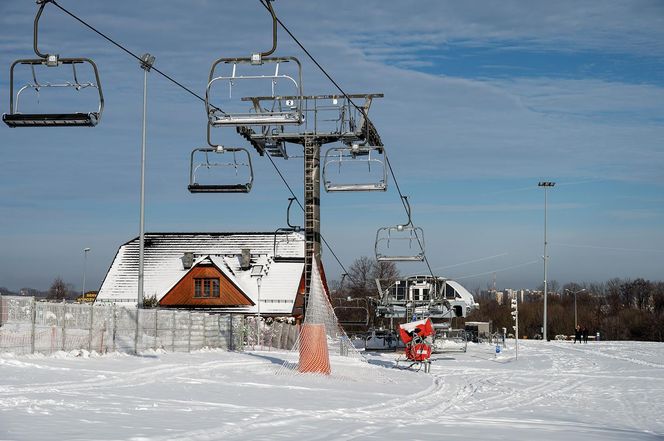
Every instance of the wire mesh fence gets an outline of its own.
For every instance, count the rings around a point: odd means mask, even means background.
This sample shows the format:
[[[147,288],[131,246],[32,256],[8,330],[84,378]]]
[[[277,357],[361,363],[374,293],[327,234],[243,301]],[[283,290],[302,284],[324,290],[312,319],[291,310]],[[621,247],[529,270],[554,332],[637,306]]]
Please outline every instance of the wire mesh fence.
[[[220,348],[230,350],[243,350],[250,338],[243,315],[175,310],[130,308],[111,304],[75,304],[63,302],[58,303],[39,301],[32,297],[0,296],[0,352],[9,352],[17,354],[28,354],[37,353],[50,354],[60,351],[87,350],[100,353],[115,352],[139,353],[151,349],[184,352],[204,348]],[[261,336],[260,340],[272,345],[273,337]]]

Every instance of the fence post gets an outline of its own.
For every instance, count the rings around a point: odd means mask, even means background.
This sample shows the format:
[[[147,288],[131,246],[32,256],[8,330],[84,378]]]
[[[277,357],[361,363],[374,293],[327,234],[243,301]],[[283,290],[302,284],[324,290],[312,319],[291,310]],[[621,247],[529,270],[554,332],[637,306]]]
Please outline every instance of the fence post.
[[[61,347],[62,351],[66,351],[66,315],[67,313],[66,300],[63,299],[62,306],[62,328]]]
[[[229,351],[233,351],[234,349],[233,332],[233,314],[229,312],[228,316],[229,324],[228,322],[227,344],[227,348]]]
[[[89,331],[88,348],[88,352],[92,352],[92,346],[93,326],[93,314],[94,312],[93,307],[93,303],[90,303],[90,310]]]
[[[175,352],[175,337],[176,329],[175,331],[176,325],[176,311],[173,311],[172,314],[171,338],[171,342],[172,352]]]
[[[192,323],[192,312],[190,311],[188,311],[188,352],[191,352],[191,341]]]
[[[154,347],[155,351],[157,350],[158,334],[158,314],[159,310],[155,308],[154,312],[155,316],[155,328]]]
[[[277,341],[278,341],[277,345],[277,349],[282,349],[282,342],[283,326],[283,322],[280,322],[279,325],[279,331]],[[276,322],[273,322],[273,327],[275,323]]]
[[[116,313],[117,313],[116,309],[116,305],[114,302],[112,305],[112,329],[113,327],[112,334],[112,344],[113,352],[117,351],[116,350],[116,326],[117,322]]]
[[[31,353],[34,354],[35,352],[35,343],[36,321],[36,302],[35,297],[32,297],[31,304]]]
[[[207,314],[204,314],[203,317],[203,347],[207,347]]]
[[[138,341],[139,339],[139,334],[140,322],[139,315],[140,309],[138,303],[137,304],[136,313],[135,328],[135,332],[134,351],[135,355],[138,355],[138,351],[139,345]]]

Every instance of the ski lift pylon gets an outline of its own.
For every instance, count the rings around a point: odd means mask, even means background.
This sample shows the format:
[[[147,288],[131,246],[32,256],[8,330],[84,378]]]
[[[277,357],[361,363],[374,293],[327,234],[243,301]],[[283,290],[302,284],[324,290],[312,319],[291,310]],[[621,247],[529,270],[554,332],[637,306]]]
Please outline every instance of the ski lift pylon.
[[[323,177],[324,187],[327,192],[354,191],[387,191],[387,171],[383,146],[375,146],[354,143],[341,147],[333,147],[327,150],[323,162]],[[362,169],[359,173],[355,170],[366,167],[366,174]],[[359,179],[363,177],[368,177],[373,179]],[[352,173],[346,173],[349,169]]]
[[[35,17],[33,29],[33,47],[35,54],[40,58],[32,59],[20,59],[13,62],[10,69],[10,106],[9,113],[3,114],[2,120],[10,127],[31,127],[96,126],[100,119],[103,110],[104,100],[97,65],[90,58],[61,58],[55,54],[44,54],[38,50],[38,28],[39,20],[45,7],[52,0],[38,0],[39,9]],[[96,88],[99,100],[97,110],[88,112],[60,113],[21,113],[19,107],[19,102],[22,91],[32,89],[38,92],[43,88],[72,88],[78,91],[89,87]],[[57,68],[66,65],[72,66],[73,76],[73,81],[60,83],[39,83],[35,70],[35,66],[45,66],[49,68]],[[17,65],[25,65],[31,68],[33,81],[23,85],[14,96],[15,83],[14,74]],[[79,82],[76,70],[76,65],[87,64],[91,66],[95,77],[95,82]]]
[[[376,261],[423,261],[425,257],[424,244],[424,234],[422,228],[413,226],[412,222],[410,204],[408,203],[407,196],[401,196],[408,215],[408,223],[389,227],[383,227],[378,229],[376,234],[375,249]]]

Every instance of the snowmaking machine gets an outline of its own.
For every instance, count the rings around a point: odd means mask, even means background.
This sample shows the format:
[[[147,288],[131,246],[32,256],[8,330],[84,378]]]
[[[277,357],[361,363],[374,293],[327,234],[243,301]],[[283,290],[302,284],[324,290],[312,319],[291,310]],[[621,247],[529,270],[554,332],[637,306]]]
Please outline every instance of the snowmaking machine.
[[[404,361],[409,364],[406,368],[417,366],[418,371],[423,365],[428,374],[430,367],[430,358],[432,351],[432,341],[430,337],[435,333],[432,321],[428,318],[411,322],[399,325],[399,334],[401,339],[405,345],[405,352],[404,350],[405,359],[401,358],[397,359],[397,367],[399,367],[399,362]]]

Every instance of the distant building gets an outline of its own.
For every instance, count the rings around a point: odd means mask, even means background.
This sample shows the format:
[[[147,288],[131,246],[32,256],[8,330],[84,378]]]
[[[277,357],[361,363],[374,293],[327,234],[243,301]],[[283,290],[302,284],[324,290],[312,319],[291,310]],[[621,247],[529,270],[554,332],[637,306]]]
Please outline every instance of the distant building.
[[[260,278],[260,311],[262,315],[283,316],[296,316],[302,313],[304,285],[304,237],[301,233],[287,232],[271,233],[146,233],[144,252],[144,298],[154,298],[160,308],[201,309],[248,314],[257,314],[259,293],[258,282]],[[107,302],[134,306],[137,302],[138,280],[139,240],[135,238],[120,247],[102,284],[95,302]],[[321,274],[325,285],[324,273],[321,267]]]
[[[91,303],[95,302],[96,299],[98,294],[98,291],[89,291],[84,294],[80,296],[79,296],[74,300],[78,303]]]

